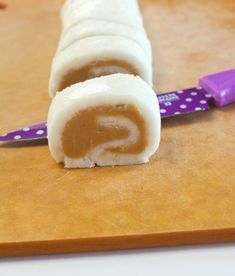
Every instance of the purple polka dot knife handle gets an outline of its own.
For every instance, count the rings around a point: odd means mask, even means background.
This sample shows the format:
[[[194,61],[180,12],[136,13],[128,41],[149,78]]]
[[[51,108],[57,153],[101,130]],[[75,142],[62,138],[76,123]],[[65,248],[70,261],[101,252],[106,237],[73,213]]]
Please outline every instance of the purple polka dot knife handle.
[[[211,94],[214,100],[216,106],[220,107],[233,103],[235,103],[235,69],[231,69],[233,70],[229,70],[222,72],[202,77],[199,81],[199,85],[206,91],[210,94]]]
[[[235,69],[226,71],[206,76],[200,78],[199,83],[199,87],[181,90],[170,92],[164,94],[158,95],[158,98],[160,106],[161,117],[166,118],[183,114],[201,111],[209,110],[209,102],[213,102],[216,106],[220,107],[224,106],[228,104],[235,103]],[[0,137],[0,142],[17,141],[31,140],[40,139],[47,139],[47,122],[42,122],[37,124],[22,128],[5,134]]]

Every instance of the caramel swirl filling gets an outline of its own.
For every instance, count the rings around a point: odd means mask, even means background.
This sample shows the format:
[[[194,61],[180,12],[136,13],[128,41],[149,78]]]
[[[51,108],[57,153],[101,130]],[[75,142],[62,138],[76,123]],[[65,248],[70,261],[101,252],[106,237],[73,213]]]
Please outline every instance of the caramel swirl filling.
[[[62,134],[62,144],[64,153],[67,157],[80,159],[84,157],[93,150],[102,145],[109,145],[103,150],[121,154],[123,153],[128,154],[138,154],[144,151],[147,145],[147,136],[146,125],[141,113],[134,105],[128,104],[119,104],[117,105],[102,105],[85,109],[80,111],[70,120],[66,124]],[[120,141],[117,143],[114,141]]]
[[[61,81],[59,85],[59,90],[57,91],[61,91],[67,87],[73,84],[87,80],[92,78],[97,77],[108,75],[115,73],[129,73],[134,75],[138,75],[137,69],[133,66],[124,61],[118,60],[110,60],[104,61],[99,60],[101,61],[96,61],[85,66],[81,68],[77,69],[70,70],[67,74],[65,74]]]

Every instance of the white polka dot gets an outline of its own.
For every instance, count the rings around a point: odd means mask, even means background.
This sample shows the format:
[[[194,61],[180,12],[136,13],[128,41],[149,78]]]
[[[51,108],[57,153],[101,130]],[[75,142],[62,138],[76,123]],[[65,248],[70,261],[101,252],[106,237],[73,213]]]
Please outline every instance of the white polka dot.
[[[202,90],[202,87],[198,86],[197,89],[198,90]]]
[[[197,108],[196,106],[195,111],[199,111],[203,109],[199,107],[198,107]]]
[[[165,102],[164,105],[167,106],[171,106],[173,104],[170,102]]]
[[[183,90],[178,90],[177,92],[178,94],[182,94],[183,92]]]
[[[160,109],[160,113],[166,113],[166,109]]]
[[[36,134],[41,135],[45,132],[42,130],[38,130],[36,133]]]
[[[192,102],[192,99],[190,98],[186,98],[187,103],[188,102]]]
[[[205,97],[207,98],[211,98],[213,96],[209,94],[206,94]]]
[[[193,91],[195,92],[191,92],[192,97],[193,96],[196,96],[197,94],[197,92]]]
[[[202,104],[206,104],[208,102],[204,100],[201,100],[200,103]]]
[[[24,129],[23,127],[23,131],[27,132],[28,131],[31,129],[29,127],[25,127]]]
[[[17,140],[21,139],[21,136],[20,135],[16,135],[15,137],[14,135],[14,139]]]
[[[180,104],[180,108],[183,109],[187,108],[187,105],[182,104],[181,106]]]
[[[173,114],[178,115],[182,113],[178,111]]]

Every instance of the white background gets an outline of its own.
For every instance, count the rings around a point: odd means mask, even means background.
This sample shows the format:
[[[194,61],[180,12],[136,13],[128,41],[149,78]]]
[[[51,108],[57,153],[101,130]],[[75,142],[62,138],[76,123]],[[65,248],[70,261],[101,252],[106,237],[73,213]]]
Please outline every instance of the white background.
[[[225,245],[202,246],[188,247],[184,247],[161,249],[127,251],[108,253],[62,255],[39,257],[15,258],[3,259],[0,260],[0,276],[51,276],[58,275],[75,276],[93,275],[100,276],[123,275],[134,276],[143,275],[150,276],[155,275],[164,276],[168,275],[193,276],[231,276],[235,276],[235,244],[227,244]]]

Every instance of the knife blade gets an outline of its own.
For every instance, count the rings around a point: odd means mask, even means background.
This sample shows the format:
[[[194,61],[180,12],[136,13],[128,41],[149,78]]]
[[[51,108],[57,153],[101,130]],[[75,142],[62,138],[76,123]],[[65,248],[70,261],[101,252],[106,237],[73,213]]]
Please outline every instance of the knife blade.
[[[218,107],[221,107],[235,102],[235,69],[233,69],[209,75],[199,78],[199,86],[191,88],[169,92],[157,95],[159,103],[161,118],[163,119],[175,116],[179,116],[184,114],[188,114],[193,112],[206,111],[210,109],[211,103]],[[31,125],[12,131],[0,136],[0,142],[23,141],[30,140],[47,139],[47,121],[42,122]]]

